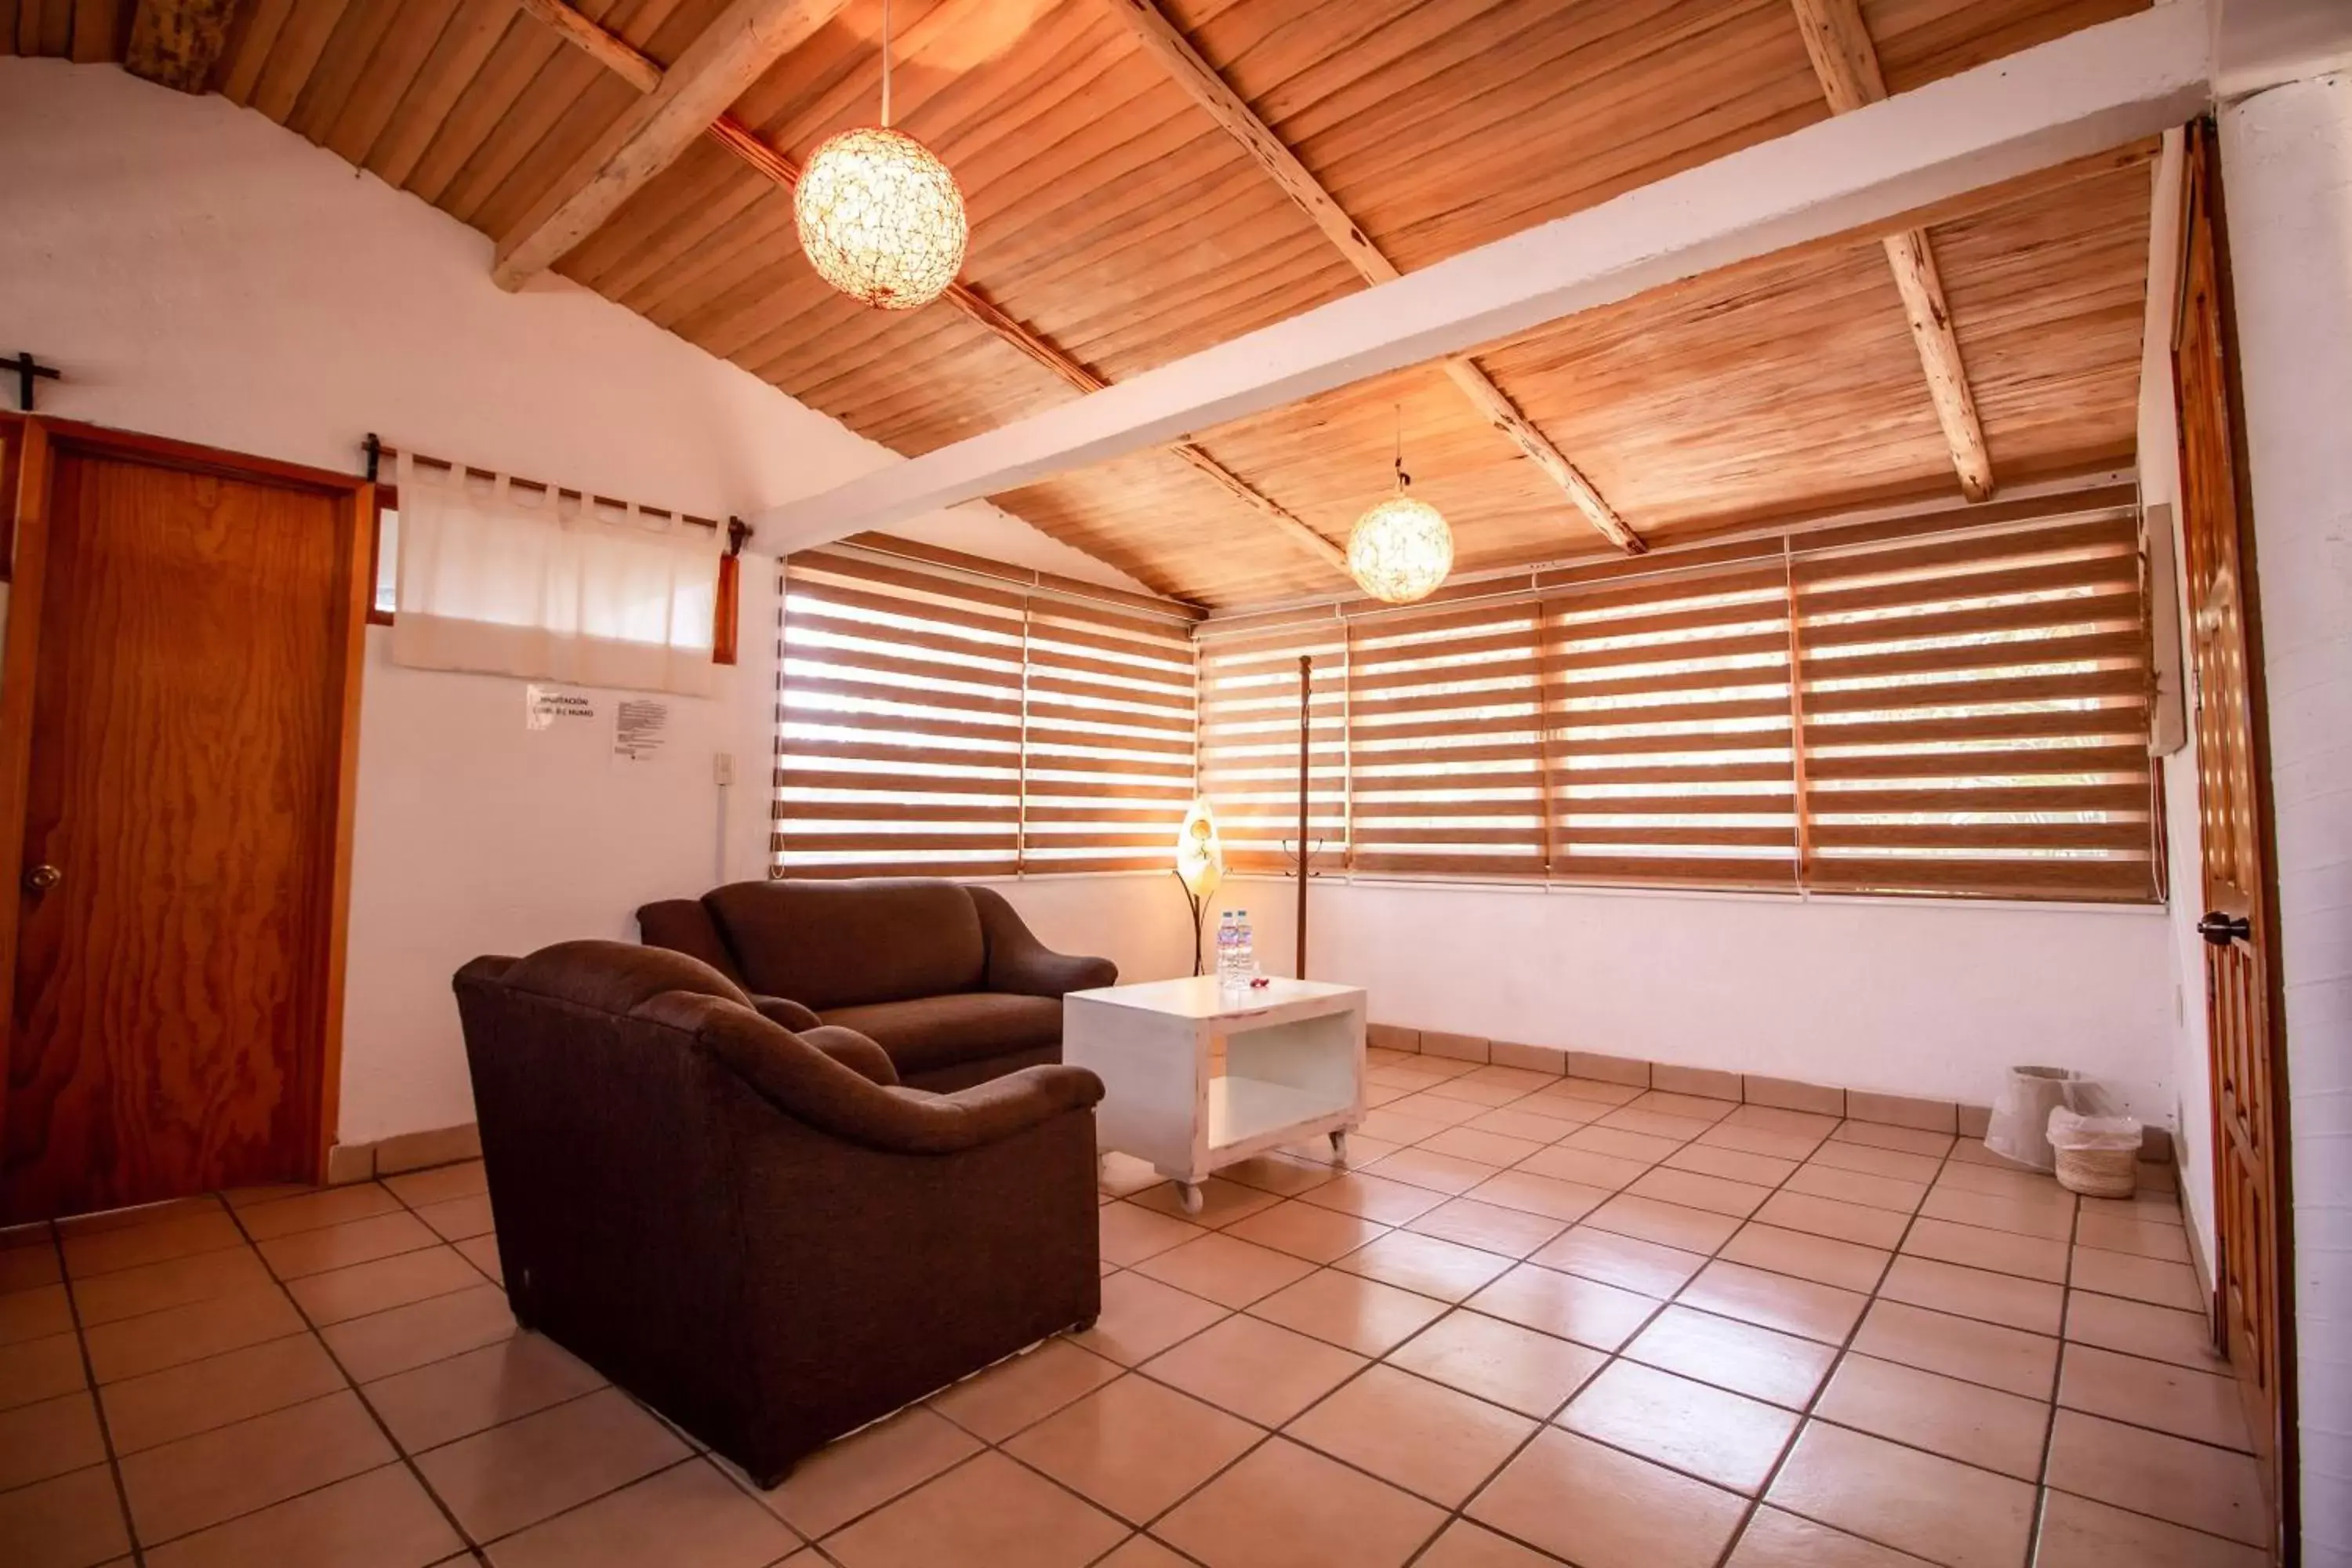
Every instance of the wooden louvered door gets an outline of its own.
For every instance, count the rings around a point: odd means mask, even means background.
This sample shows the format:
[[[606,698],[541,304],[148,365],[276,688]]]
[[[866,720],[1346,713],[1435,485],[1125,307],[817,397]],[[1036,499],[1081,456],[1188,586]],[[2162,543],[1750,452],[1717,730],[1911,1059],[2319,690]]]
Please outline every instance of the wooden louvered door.
[[[2289,1320],[2283,1053],[2275,992],[2274,921],[2259,640],[2229,331],[2227,284],[2221,243],[2217,154],[2209,123],[2190,128],[2185,282],[2174,346],[2184,532],[2197,694],[2196,750],[2201,830],[2204,948],[2213,1109],[2216,1324],[2239,1381],[2279,1528],[2289,1530],[2294,1468],[2293,1375]]]
[[[366,482],[139,437],[38,420],[25,430],[0,722],[0,877],[15,882],[0,928],[7,1075],[0,1126],[0,1224],[147,1203],[221,1187],[320,1177],[334,1116],[357,711],[373,505]]]

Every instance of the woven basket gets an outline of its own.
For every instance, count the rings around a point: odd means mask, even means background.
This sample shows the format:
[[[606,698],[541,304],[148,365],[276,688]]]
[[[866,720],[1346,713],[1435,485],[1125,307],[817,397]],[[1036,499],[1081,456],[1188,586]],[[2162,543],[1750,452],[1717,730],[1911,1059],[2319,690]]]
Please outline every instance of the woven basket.
[[[2056,1150],[2056,1177],[2061,1185],[2072,1192],[2091,1197],[2121,1198],[2132,1196],[2137,1189],[2137,1150]]]

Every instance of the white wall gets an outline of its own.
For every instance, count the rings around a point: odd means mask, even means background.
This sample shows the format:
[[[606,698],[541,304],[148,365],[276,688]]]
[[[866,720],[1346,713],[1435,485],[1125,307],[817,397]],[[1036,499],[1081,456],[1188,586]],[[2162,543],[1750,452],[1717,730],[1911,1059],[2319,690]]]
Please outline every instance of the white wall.
[[[1328,880],[1309,887],[1310,974],[1367,986],[1373,1019],[1514,1041],[1990,1104],[2008,1064],[2053,1062],[2095,1075],[2133,1114],[2161,1122],[2171,1109],[2168,928],[2160,910],[1640,891],[1507,889]],[[1295,883],[1236,879],[1214,902],[1249,908],[1261,962],[1284,973],[1293,963]]]
[[[2352,1564],[2352,78],[2338,73],[2272,89],[2226,109],[2220,119],[2224,188],[2243,394],[2269,728],[2290,1112],[2303,1481],[2303,1562],[2315,1568]]]
[[[591,293],[558,281],[516,297],[489,283],[490,241],[249,111],[139,83],[115,68],[0,58],[0,342],[62,366],[66,380],[41,388],[43,412],[349,471],[367,430],[403,447],[709,516],[744,514],[877,466],[887,455],[838,425]],[[364,686],[341,1132],[347,1142],[462,1121],[472,1114],[448,979],[466,958],[581,935],[625,936],[639,901],[684,893],[764,871],[773,692],[774,573],[764,560],[744,571],[743,659],[711,699],[677,700],[671,757],[628,773],[608,764],[605,726],[527,732],[520,682],[391,667],[381,630],[371,631]],[[1174,893],[1143,878],[1042,882],[1011,889],[1049,941],[1116,957],[1136,973],[1171,972],[1183,922]],[[1131,580],[1000,513],[974,507],[906,529],[934,542],[1131,588]],[[723,854],[712,758],[721,750],[736,759]]]

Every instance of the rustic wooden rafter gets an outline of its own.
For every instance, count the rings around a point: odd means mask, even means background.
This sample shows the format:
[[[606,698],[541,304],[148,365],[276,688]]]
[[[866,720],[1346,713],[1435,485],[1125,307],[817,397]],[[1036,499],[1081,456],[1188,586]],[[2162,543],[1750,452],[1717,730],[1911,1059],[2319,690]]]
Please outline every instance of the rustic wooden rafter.
[[[499,241],[492,277],[503,288],[513,289],[551,267],[604,223],[629,196],[666,168],[772,64],[814,35],[840,10],[845,0],[737,0],[693,41],[674,66],[662,71],[656,86],[603,133]]]
[[[1580,314],[1641,299],[1655,301],[1686,282],[1759,258],[1791,258],[1947,220],[1954,206],[1984,205],[1983,192],[2120,148],[2195,114],[2211,102],[2210,0],[2171,0],[1958,71],[1864,109],[1766,139],[1455,254],[1389,282],[1347,294],[1152,368],[1076,402],[1035,412],[761,513],[759,522],[793,540],[818,540],[893,522],[977,497],[998,494],[1362,384],[1388,373],[1485,349]]]
[[[1882,242],[1964,495],[1974,501],[1989,499],[1996,489],[1990,456],[1929,238],[1924,228],[1884,236]],[[1856,0],[1791,0],[1804,43],[1832,113],[1842,115],[1883,100],[1888,96],[1877,55]]]
[[[560,0],[518,0],[522,8],[616,75],[648,95],[659,90],[667,75],[662,66]],[[1100,391],[1110,384],[1039,333],[1008,315],[971,285],[959,279],[943,296],[953,308],[1083,394]],[[1328,538],[1223,466],[1196,444],[1179,440],[1165,448],[1262,516],[1299,546],[1336,570],[1345,571],[1345,552]],[[801,177],[798,164],[731,112],[720,112],[705,127],[705,133],[761,174],[789,192]]]
[[[124,68],[129,74],[185,93],[205,92],[215,67],[224,52],[236,0],[138,0],[123,57]],[[106,58],[95,50],[77,49],[76,59]]]
[[[1104,0],[1122,18],[1143,47],[1273,180],[1279,189],[1313,221],[1360,277],[1375,285],[1396,279],[1403,274],[1297,157],[1151,0]],[[1474,359],[1465,356],[1443,361],[1442,369],[1492,426],[1507,437],[1559,488],[1596,530],[1630,554],[1642,552],[1645,544],[1573,462],[1531,422]]]

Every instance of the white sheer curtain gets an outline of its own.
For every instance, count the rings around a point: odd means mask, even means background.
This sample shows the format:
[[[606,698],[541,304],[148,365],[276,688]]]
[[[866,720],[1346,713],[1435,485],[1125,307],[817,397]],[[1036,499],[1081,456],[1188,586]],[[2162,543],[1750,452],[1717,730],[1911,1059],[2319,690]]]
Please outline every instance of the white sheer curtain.
[[[714,622],[720,548],[715,529],[645,514],[635,506],[609,505],[512,485],[506,476],[485,477],[419,463],[404,450],[398,460],[399,511],[397,596],[390,657],[401,665],[696,695],[711,689]]]

